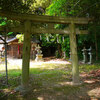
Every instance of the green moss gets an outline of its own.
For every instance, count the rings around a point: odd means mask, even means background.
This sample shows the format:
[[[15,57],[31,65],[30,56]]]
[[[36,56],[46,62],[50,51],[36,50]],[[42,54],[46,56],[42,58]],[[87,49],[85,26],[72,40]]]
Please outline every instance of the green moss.
[[[79,68],[80,68],[80,72],[90,72],[91,70],[95,70],[100,69],[100,64],[91,64],[93,65],[83,64],[85,65],[80,65]]]
[[[55,86],[54,91],[61,92],[62,92],[67,95],[70,94],[75,93],[75,92],[80,90],[80,87],[78,86],[74,86],[66,85],[68,86],[64,86],[56,87]]]

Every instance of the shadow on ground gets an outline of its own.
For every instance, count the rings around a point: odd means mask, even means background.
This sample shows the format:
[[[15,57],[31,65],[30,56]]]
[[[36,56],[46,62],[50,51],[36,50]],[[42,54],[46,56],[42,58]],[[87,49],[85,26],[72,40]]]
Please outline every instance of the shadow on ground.
[[[56,66],[53,68],[49,69],[48,67],[44,69],[42,68],[32,68],[30,71],[30,78],[31,92],[26,95],[23,96],[19,93],[14,91],[14,87],[15,89],[19,84],[20,86],[20,80],[21,72],[18,70],[10,70],[9,73],[9,86],[5,86],[1,83],[5,82],[5,77],[2,76],[0,79],[0,100],[91,100],[95,99],[96,100],[100,100],[100,92],[97,93],[99,94],[94,94],[98,92],[94,89],[98,89],[99,92],[100,86],[100,78],[88,76],[81,76],[82,81],[83,79],[83,84],[79,86],[74,86],[70,85],[70,84],[72,80],[71,72],[71,68],[69,67],[63,67],[67,65],[59,65],[61,66]],[[90,79],[93,82],[89,82]],[[93,90],[94,90],[94,92],[90,92]]]

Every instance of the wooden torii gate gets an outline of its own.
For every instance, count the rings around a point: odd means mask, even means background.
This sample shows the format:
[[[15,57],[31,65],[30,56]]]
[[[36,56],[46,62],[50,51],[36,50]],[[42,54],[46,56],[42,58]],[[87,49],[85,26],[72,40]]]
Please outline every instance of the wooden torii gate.
[[[89,32],[86,30],[80,30],[77,28],[75,28],[75,25],[78,24],[89,24],[87,23],[91,20],[88,18],[76,18],[78,17],[73,18],[69,17],[69,18],[50,16],[43,16],[28,14],[19,14],[7,12],[4,12],[0,11],[0,16],[5,17],[7,17],[7,19],[21,21],[19,22],[23,22],[23,26],[22,23],[20,26],[16,27],[9,27],[8,26],[7,31],[12,32],[23,32],[24,34],[23,52],[22,69],[22,74],[21,85],[21,89],[24,89],[28,87],[29,79],[29,68],[30,56],[31,40],[31,34],[38,33],[47,33],[64,34],[69,34],[70,40],[70,44],[72,64],[73,83],[75,85],[79,84],[80,83],[79,78],[79,70],[78,61],[77,50],[76,37],[76,33],[79,34],[86,34]],[[62,30],[61,29],[59,30],[54,28],[52,24],[67,24],[70,26],[66,29]],[[47,23],[48,25],[48,27],[46,28],[37,28],[34,26],[32,26],[32,23]]]

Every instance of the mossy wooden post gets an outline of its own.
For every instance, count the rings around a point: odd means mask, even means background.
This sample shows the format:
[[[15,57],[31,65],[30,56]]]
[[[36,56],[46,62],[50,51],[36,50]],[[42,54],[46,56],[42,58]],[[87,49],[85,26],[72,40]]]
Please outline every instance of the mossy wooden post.
[[[70,25],[69,24],[70,31],[70,35],[69,33],[70,39],[70,43],[71,55],[72,63],[72,67],[73,81],[73,85],[78,85],[79,83],[79,71],[78,60],[77,49],[76,38],[75,25],[72,21]]]
[[[31,22],[29,21],[25,21],[24,25],[26,26],[24,26],[25,30],[24,37],[23,50],[23,54],[22,67],[22,77],[21,84],[23,88],[27,88],[29,84],[29,68],[30,60],[30,56],[31,42],[31,30],[30,32],[31,28]]]

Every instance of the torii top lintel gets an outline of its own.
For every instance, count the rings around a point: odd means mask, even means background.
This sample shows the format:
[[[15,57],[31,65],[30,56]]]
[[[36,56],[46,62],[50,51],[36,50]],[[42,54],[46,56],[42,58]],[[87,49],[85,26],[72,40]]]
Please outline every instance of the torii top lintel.
[[[50,16],[43,16],[45,15],[41,16],[43,15],[39,16],[41,15],[28,14],[24,14],[16,13],[8,12],[0,11],[0,16],[5,17],[9,18],[7,19],[16,20],[22,21],[25,20],[30,20],[34,22],[49,23],[64,24],[70,24],[72,22],[76,24],[88,24],[88,22],[92,19],[88,18],[84,18],[72,17],[64,17]]]

